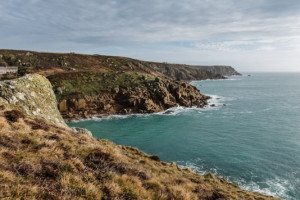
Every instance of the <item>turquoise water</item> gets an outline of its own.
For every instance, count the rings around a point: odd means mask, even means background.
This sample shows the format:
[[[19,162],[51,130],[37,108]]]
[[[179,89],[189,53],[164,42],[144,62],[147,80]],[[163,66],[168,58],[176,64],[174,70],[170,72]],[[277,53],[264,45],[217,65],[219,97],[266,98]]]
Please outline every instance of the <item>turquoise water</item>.
[[[73,126],[84,127],[92,131],[95,137],[109,139],[118,144],[134,146],[150,154],[155,154],[169,162],[176,161],[180,166],[192,168],[200,173],[212,172],[220,177],[224,177],[245,189],[259,192],[285,199],[300,199],[300,74],[278,73],[252,73],[253,76],[231,77],[227,80],[217,80],[195,81],[191,83],[201,90],[201,92],[213,96],[211,102],[217,106],[204,109],[182,108],[174,108],[171,114],[160,113],[148,115],[111,116],[107,119],[84,121],[69,124]]]

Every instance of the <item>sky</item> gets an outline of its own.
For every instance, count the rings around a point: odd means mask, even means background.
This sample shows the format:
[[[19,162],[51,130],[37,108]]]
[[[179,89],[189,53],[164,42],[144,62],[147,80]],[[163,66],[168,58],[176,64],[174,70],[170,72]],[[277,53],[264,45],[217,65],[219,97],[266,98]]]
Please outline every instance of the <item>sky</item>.
[[[230,65],[241,71],[300,71],[300,0],[8,0],[0,0],[0,49],[19,49],[58,52],[69,52],[123,56],[151,61],[200,65]]]

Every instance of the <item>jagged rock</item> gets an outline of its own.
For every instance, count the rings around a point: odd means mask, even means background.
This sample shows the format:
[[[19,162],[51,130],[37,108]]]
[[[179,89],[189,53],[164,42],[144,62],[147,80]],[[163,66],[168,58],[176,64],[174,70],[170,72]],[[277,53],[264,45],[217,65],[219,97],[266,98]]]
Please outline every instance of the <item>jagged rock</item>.
[[[86,107],[86,101],[83,99],[78,99],[80,100],[76,101],[76,109],[81,109]]]
[[[67,111],[67,99],[66,101],[65,99],[61,101],[58,106],[60,111],[62,112]]]
[[[119,114],[142,113],[150,113],[162,111],[172,107],[181,106],[189,107],[193,106],[202,107],[207,104],[207,96],[201,94],[197,88],[184,81],[177,81],[149,76],[146,80],[142,80],[145,75],[137,73],[134,74],[128,73],[97,72],[97,73],[78,72],[70,74],[65,74],[50,76],[49,78],[53,83],[55,88],[66,88],[61,96],[58,92],[59,102],[58,106],[64,118],[71,120],[78,116],[80,118],[85,118],[89,116],[100,114]],[[68,83],[69,81],[73,83],[72,88],[68,88],[70,84],[64,85],[60,83]],[[99,87],[99,89],[91,91],[85,90],[88,88],[96,88]],[[78,85],[74,85],[74,79],[78,81]],[[75,91],[69,94],[66,91]],[[89,77],[87,82],[84,77]],[[114,81],[110,82],[112,78]]]

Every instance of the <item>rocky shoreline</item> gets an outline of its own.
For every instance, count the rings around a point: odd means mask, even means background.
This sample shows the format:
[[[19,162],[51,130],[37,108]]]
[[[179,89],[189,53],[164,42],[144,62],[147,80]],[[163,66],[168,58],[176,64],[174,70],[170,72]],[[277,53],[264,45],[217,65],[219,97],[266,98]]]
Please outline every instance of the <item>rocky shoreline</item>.
[[[63,74],[48,77],[54,87],[54,90],[57,95],[58,101],[58,107],[64,119],[69,120],[77,120],[83,118],[90,118],[94,116],[106,114],[122,114],[145,113],[153,113],[162,111],[170,108],[179,106],[190,107],[195,106],[201,108],[207,105],[208,96],[202,95],[197,88],[184,81],[177,81],[169,79],[156,77],[137,73],[121,73],[107,72],[87,73],[79,72],[81,73]],[[82,85],[87,88],[92,88],[83,91],[80,87]]]

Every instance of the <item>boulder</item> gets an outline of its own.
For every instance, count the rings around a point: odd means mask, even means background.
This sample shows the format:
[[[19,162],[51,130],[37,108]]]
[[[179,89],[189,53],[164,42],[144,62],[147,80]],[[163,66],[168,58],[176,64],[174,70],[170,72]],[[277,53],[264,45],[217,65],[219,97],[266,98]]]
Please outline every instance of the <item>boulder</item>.
[[[60,111],[62,112],[67,111],[68,107],[67,109],[67,99],[66,101],[65,99],[61,101],[58,106]]]
[[[68,127],[61,116],[57,106],[56,96],[55,95],[51,84],[48,79],[43,76],[36,74],[29,74],[20,78],[12,80],[0,81],[0,102],[4,103],[13,104],[17,106],[21,112],[27,115],[32,116],[36,118],[41,118],[54,123],[61,126]]]

